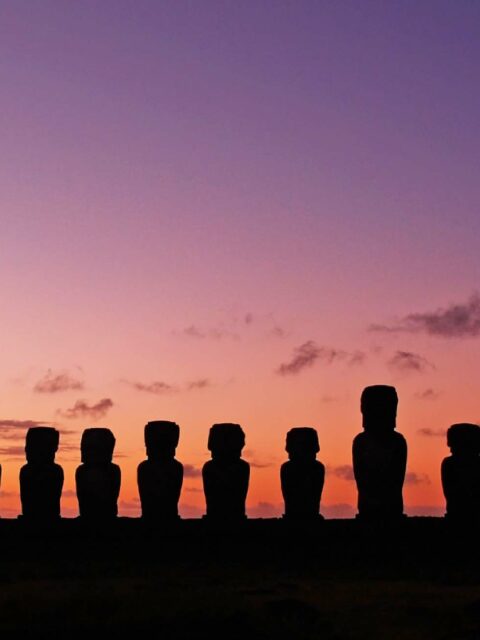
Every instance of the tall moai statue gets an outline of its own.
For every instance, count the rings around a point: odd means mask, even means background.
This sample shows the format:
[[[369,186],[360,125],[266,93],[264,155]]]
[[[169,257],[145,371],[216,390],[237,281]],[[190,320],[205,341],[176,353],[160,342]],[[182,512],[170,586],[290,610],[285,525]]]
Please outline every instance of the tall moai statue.
[[[447,444],[451,451],[451,455],[443,460],[441,467],[441,474],[443,490],[446,500],[446,516],[450,519],[458,522],[473,523],[480,523],[480,426],[468,423],[459,423],[451,426],[447,432]]]
[[[353,441],[353,469],[358,491],[358,509],[360,518],[379,519],[391,519],[403,516],[403,503],[402,490],[405,476],[407,456],[407,446],[405,438],[395,430],[398,401],[397,393],[394,387],[383,385],[365,387],[361,397],[361,411],[363,415],[363,433],[358,434]]]
[[[89,428],[84,430],[81,441],[81,456],[82,464],[76,469],[76,486],[80,517],[90,520],[103,521],[117,517],[117,502],[120,489],[121,473],[119,466],[112,462],[113,453],[115,445],[115,438],[112,432],[106,428]]]
[[[241,458],[241,453],[245,443],[245,435],[240,425],[231,423],[219,423],[212,426],[209,433],[208,444],[212,459],[204,464],[202,471],[204,491],[206,500],[206,517],[213,520],[235,521],[246,518],[245,505],[249,482],[250,470],[249,464]]]
[[[53,427],[33,427],[28,430],[26,437],[26,444],[25,448],[27,463],[20,469],[20,494],[22,509],[22,514],[25,519],[38,522],[54,520],[60,518],[60,501],[64,479],[63,467],[55,463],[55,456],[59,443],[59,432]]]
[[[280,470],[282,492],[285,504],[285,518],[290,520],[312,520],[321,517],[319,513],[321,496],[324,484],[325,472],[325,466],[315,458],[320,449],[317,431],[309,427],[297,427],[288,431],[286,439],[286,450],[290,459],[282,465]]]
[[[179,440],[179,427],[175,422],[165,421],[151,421],[145,426],[144,435],[147,457],[148,459],[140,463],[137,470],[137,479],[142,511],[142,517],[151,521],[172,521],[178,518],[178,506],[183,480],[183,465],[174,457]]]

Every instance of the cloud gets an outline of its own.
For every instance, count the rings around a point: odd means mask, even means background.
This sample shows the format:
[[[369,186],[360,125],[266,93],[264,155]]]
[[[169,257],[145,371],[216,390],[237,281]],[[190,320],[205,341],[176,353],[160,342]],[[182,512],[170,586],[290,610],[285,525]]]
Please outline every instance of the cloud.
[[[352,465],[340,465],[333,467],[328,467],[327,472],[335,476],[344,480],[351,481],[355,480],[353,469]]]
[[[446,437],[446,431],[442,429],[433,429],[426,427],[425,428],[421,428],[416,431],[420,435],[428,437],[442,437],[442,438]]]
[[[184,464],[184,477],[193,478],[201,477],[202,475],[202,471],[194,466],[190,464]]]
[[[423,333],[433,336],[447,338],[459,338],[478,337],[480,333],[480,297],[479,293],[475,293],[464,303],[453,304],[446,308],[440,308],[432,312],[416,313],[409,314],[393,325],[371,325],[370,330],[377,331]]]
[[[367,357],[365,353],[361,351],[358,350],[349,355],[349,364],[352,365],[359,365],[364,363]]]
[[[405,477],[404,484],[409,485],[430,484],[430,479],[428,475],[424,474],[419,474],[415,472],[406,472]]]
[[[44,377],[37,382],[33,388],[36,393],[45,393],[50,394],[70,390],[82,390],[84,387],[84,382],[74,378],[67,373],[54,373],[50,370],[48,370]]]
[[[356,509],[352,505],[345,503],[336,503],[332,504],[321,504],[320,510],[324,517],[329,518],[341,519],[348,518],[353,518],[356,513]]]
[[[387,363],[391,368],[401,372],[412,372],[423,373],[429,369],[436,368],[427,359],[417,354],[406,351],[398,350]]]
[[[7,456],[15,458],[25,458],[25,446],[20,446],[13,445],[9,446],[0,447],[0,455]]]
[[[178,391],[178,388],[165,382],[161,381],[156,381],[149,383],[134,382],[124,381],[128,384],[135,389],[139,391],[145,392],[157,395],[165,395],[179,392]]]
[[[103,417],[113,406],[113,401],[109,398],[103,398],[94,404],[90,405],[84,400],[77,400],[72,408],[70,408],[65,411],[58,411],[61,415],[69,419],[74,419],[82,417],[90,418],[95,420]]]
[[[77,494],[75,490],[69,489],[64,489],[62,492],[62,498],[77,498]]]
[[[0,419],[0,440],[20,441],[24,439],[28,429],[40,426],[55,426],[55,423],[50,421],[24,420]],[[59,428],[58,430],[61,435],[67,435],[76,434],[75,430]]]
[[[202,518],[205,513],[205,508],[202,508],[195,505],[185,504],[180,501],[179,507],[179,511],[180,515],[184,518],[192,518],[196,519],[198,518]]]
[[[345,361],[349,365],[355,365],[363,363],[366,357],[364,353],[360,351],[356,351],[352,353],[329,347],[319,347],[313,340],[309,340],[294,349],[292,358],[288,361],[280,364],[276,371],[277,375],[295,375],[299,373],[304,369],[312,366],[318,361],[330,364],[336,361]]]
[[[188,383],[187,382],[186,389],[187,391],[194,390],[202,390],[212,386],[212,384],[209,379],[205,378],[201,378],[201,379],[194,380]]]
[[[206,329],[201,329],[194,325],[190,325],[182,330],[181,334],[190,338],[202,340],[209,339],[218,341],[227,338],[238,340],[239,338],[238,334],[227,329],[214,327]]]
[[[247,505],[247,512],[249,517],[256,518],[276,518],[282,515],[284,511],[284,504],[276,504],[264,501],[260,501],[254,505]]]
[[[439,397],[440,393],[431,388],[428,388],[424,390],[425,391],[415,393],[415,397],[416,397],[423,400],[433,400]]]
[[[305,342],[298,347],[294,349],[293,356],[290,361],[282,363],[277,369],[277,373],[282,376],[289,375],[295,375],[301,372],[303,369],[311,367],[318,359],[331,363],[338,356],[339,352],[333,349],[326,348],[317,346],[314,341],[310,340]]]
[[[4,430],[7,431],[19,429],[24,431],[30,428],[39,426],[43,426],[48,423],[46,421],[28,420],[20,420],[4,419],[0,419],[0,430]]]
[[[445,515],[445,507],[436,505],[405,505],[405,513],[410,516],[419,516],[442,517]]]

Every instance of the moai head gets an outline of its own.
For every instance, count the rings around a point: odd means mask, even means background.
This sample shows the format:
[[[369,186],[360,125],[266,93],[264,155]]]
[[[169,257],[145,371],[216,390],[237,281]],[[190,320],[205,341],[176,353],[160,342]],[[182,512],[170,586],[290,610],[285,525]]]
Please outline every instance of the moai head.
[[[26,443],[25,450],[28,463],[39,464],[50,464],[54,462],[55,456],[59,443],[59,433],[55,428],[42,426],[40,427],[34,427],[29,429],[26,436]]]
[[[113,453],[115,445],[115,437],[109,428],[88,428],[83,431],[81,442],[81,457],[82,463],[98,465],[104,465],[112,462]]]
[[[480,455],[480,426],[469,423],[459,423],[451,426],[447,431],[447,444],[453,455],[467,456],[472,457]]]
[[[286,437],[286,446],[285,448],[289,455],[289,459],[294,461],[299,460],[303,461],[310,460],[314,460],[320,449],[317,431],[313,428],[309,427],[297,427],[289,430]]]
[[[212,426],[209,433],[208,444],[208,449],[210,450],[213,459],[239,459],[243,448],[245,444],[245,435],[240,425],[233,423],[217,423]]]
[[[376,435],[382,435],[387,434],[395,429],[398,400],[396,389],[394,387],[385,385],[373,385],[365,388],[362,393],[361,400],[361,411],[363,415],[363,429],[367,432]]]
[[[149,460],[161,460],[174,458],[177,445],[178,445],[180,432],[179,427],[175,422],[167,421],[150,421],[145,425],[144,434],[147,456]]]

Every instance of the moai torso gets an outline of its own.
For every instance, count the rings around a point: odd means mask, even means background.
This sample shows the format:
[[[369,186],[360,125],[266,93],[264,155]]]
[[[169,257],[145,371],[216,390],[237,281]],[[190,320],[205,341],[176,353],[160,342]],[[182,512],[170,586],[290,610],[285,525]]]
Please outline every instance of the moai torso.
[[[76,485],[80,516],[87,519],[96,520],[101,520],[113,518],[117,515],[117,502],[120,489],[121,477],[120,468],[111,461],[115,442],[114,437],[110,430],[101,428],[93,428],[84,430],[82,438],[82,464],[76,469]]]
[[[310,428],[295,428],[288,431],[286,447],[290,459],[281,466],[281,485],[285,506],[285,518],[302,520],[318,518],[325,474],[325,469],[323,464],[314,458],[319,450],[318,437],[316,431]]]
[[[179,438],[179,428],[176,423],[164,421],[156,421],[147,423],[145,430],[145,441],[148,459],[139,464],[137,471],[137,479],[142,509],[142,516],[149,520],[164,521],[175,520],[178,516],[178,506],[183,480],[183,465],[174,458]]]
[[[354,473],[358,491],[358,508],[360,517],[379,518],[401,517],[403,513],[403,501],[402,492],[406,469],[407,449],[405,438],[400,434],[394,431],[396,424],[397,397],[394,387],[379,386],[367,387],[362,394],[362,406],[364,433],[358,434],[354,439],[352,452]]]
[[[452,455],[443,460],[441,468],[442,485],[446,501],[446,510],[448,518],[465,521],[480,521],[480,426],[473,424],[463,423],[454,425],[447,431],[447,442],[452,451]]]
[[[59,435],[57,430],[49,427],[34,427],[27,432],[26,446],[27,464],[20,469],[20,495],[22,507],[22,515],[27,519],[38,521],[54,520],[60,517],[60,502],[64,479],[62,467],[54,462],[55,454],[58,447]]]
[[[250,470],[249,464],[240,458],[245,439],[241,426],[230,423],[221,423],[213,426],[210,431],[209,440],[209,448],[212,453],[212,460],[208,461],[203,467],[202,473],[208,518],[223,520],[232,520],[243,519],[246,515],[245,504],[248,490]]]

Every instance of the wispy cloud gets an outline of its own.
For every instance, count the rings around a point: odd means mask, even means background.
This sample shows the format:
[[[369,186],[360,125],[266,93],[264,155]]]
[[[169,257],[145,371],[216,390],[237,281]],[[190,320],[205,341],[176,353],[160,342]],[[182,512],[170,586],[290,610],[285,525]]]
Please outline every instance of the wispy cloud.
[[[84,383],[65,372],[55,373],[48,369],[48,372],[35,384],[33,388],[35,392],[40,393],[51,394],[71,390],[82,390],[84,387]]]
[[[428,335],[446,338],[461,338],[478,337],[480,333],[480,297],[479,293],[475,293],[464,303],[453,304],[445,308],[440,308],[431,312],[410,313],[398,321],[391,324],[370,325],[370,330],[377,331],[424,333]]]
[[[187,337],[202,340],[209,339],[218,341],[226,338],[236,340],[240,339],[238,333],[222,327],[213,327],[204,329],[192,324],[182,330],[181,334]]]
[[[178,388],[168,383],[161,381],[154,381],[150,383],[133,382],[125,381],[129,385],[136,390],[153,394],[158,395],[167,395],[179,392]]]
[[[350,365],[354,365],[362,363],[366,357],[364,353],[360,351],[356,351],[352,353],[330,347],[318,346],[313,340],[309,340],[295,348],[291,359],[285,362],[280,364],[276,371],[277,374],[282,376],[299,374],[302,370],[312,367],[317,362],[322,362],[326,364],[331,364],[336,361],[343,361]]]
[[[437,391],[431,388],[428,388],[424,390],[415,394],[415,398],[416,397],[423,400],[433,400],[440,396],[440,392]]]
[[[354,481],[355,479],[352,465],[338,465],[340,466],[328,467],[327,472],[329,474],[331,474],[337,477],[347,481]]]
[[[419,474],[415,472],[408,472],[405,474],[405,478],[404,483],[407,485],[431,484],[430,477],[426,474]]]
[[[186,389],[187,391],[196,390],[202,390],[212,386],[212,385],[211,381],[207,378],[202,378],[195,380],[191,381],[186,384]]]
[[[58,428],[55,422],[49,421],[27,420],[4,419],[0,419],[0,440],[15,441],[19,441],[23,440],[28,429],[40,426],[55,426],[61,435],[68,435],[75,434],[77,431],[63,428]]]
[[[184,392],[204,390],[212,386],[212,382],[207,378],[198,378],[185,383],[185,385],[179,385],[168,383],[164,381],[155,381],[147,383],[125,380],[121,381],[138,391],[157,395],[170,395]]]
[[[184,471],[184,477],[193,478],[197,478],[202,476],[202,470],[190,464],[185,464],[183,465]]]
[[[446,437],[446,431],[443,429],[434,429],[426,427],[417,430],[417,434],[427,437],[439,437],[443,438]]]
[[[436,368],[425,358],[412,352],[406,351],[398,350],[387,363],[391,368],[403,373],[412,372],[423,373],[429,369]]]
[[[4,419],[0,419],[0,430],[2,435],[9,432],[17,430],[25,431],[32,427],[43,426],[49,423],[47,421],[29,420]]]
[[[74,406],[64,411],[59,410],[59,414],[69,419],[74,419],[83,417],[90,418],[94,420],[102,418],[113,406],[113,401],[109,398],[103,398],[96,403],[90,405],[84,400],[79,400],[75,402]]]

